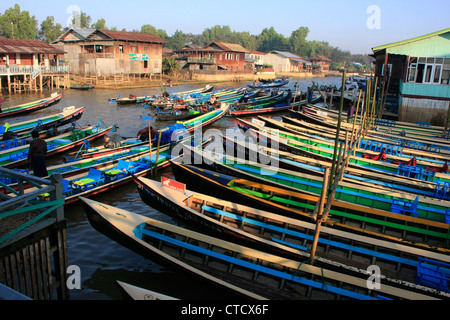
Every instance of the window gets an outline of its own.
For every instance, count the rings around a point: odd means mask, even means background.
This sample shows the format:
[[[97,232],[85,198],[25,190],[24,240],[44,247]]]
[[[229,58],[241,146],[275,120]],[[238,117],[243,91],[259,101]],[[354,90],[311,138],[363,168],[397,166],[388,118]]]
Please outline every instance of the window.
[[[409,61],[407,80],[409,82],[421,83],[434,84],[449,84],[450,66],[450,58],[443,58],[421,57],[410,57],[410,63]]]
[[[132,46],[131,49],[131,53],[137,53],[137,46]]]
[[[239,54],[236,54],[236,61],[239,61]]]
[[[119,45],[119,53],[124,53],[124,49],[123,45]]]

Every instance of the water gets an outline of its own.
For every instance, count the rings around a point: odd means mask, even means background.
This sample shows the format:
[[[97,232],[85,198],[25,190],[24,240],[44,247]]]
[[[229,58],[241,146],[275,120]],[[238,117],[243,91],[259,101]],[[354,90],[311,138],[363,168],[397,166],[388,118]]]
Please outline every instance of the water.
[[[75,204],[65,209],[65,216],[68,221],[67,240],[69,265],[77,265],[81,272],[81,289],[71,289],[70,294],[71,300],[120,300],[124,298],[116,282],[118,280],[184,299],[234,299],[238,298],[231,293],[165,267],[139,255],[98,232],[90,225],[80,204]],[[123,137],[134,137],[140,129],[149,125],[140,119],[140,115],[146,115],[150,112],[141,105],[120,105],[109,103],[108,99],[117,97],[120,92],[124,97],[130,94],[143,95],[159,94],[159,88],[141,88],[135,89],[101,90],[97,89],[87,91],[69,90],[63,91],[63,98],[59,103],[48,108],[20,117],[3,119],[0,123],[21,121],[60,112],[65,107],[74,105],[87,107],[78,124],[96,124],[100,118],[107,125],[118,124],[119,130],[109,135],[119,141]],[[178,222],[143,203],[133,183],[130,183],[103,194],[97,195],[92,199],[166,222],[182,225]],[[306,91],[312,81],[323,84],[340,86],[341,77],[327,77],[329,78],[292,79],[287,87],[294,91],[294,83],[298,82],[299,90]],[[20,104],[49,96],[49,91],[44,93],[12,94],[3,107]],[[223,130],[236,125],[233,118],[225,117],[209,127]],[[169,93],[199,88],[204,85],[183,85],[168,88]],[[215,90],[236,86],[236,83],[215,84]],[[170,168],[159,171],[158,175],[171,176]],[[151,123],[157,128],[167,127],[167,123]],[[57,156],[51,162],[59,162],[62,156]],[[247,82],[239,84],[244,87]]]

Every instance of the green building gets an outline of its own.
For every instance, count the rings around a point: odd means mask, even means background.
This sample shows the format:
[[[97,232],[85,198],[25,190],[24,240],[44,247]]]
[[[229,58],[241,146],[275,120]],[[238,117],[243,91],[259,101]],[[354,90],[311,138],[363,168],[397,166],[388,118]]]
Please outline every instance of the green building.
[[[415,122],[419,121],[428,122],[434,125],[445,126],[450,105],[450,28],[433,33],[402,41],[371,48],[374,54],[370,55],[376,59],[375,75],[387,84],[389,79],[389,90],[390,96],[394,101],[393,107],[389,110],[391,116],[397,116],[398,121]]]

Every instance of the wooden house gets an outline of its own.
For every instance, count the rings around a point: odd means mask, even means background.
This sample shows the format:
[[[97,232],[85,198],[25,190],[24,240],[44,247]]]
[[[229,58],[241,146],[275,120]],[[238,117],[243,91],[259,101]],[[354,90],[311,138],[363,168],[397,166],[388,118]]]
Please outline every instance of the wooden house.
[[[434,125],[444,125],[448,120],[450,101],[450,28],[413,38],[372,48],[373,53],[371,56],[375,58],[375,74],[386,86],[389,82],[389,93],[395,97],[398,109],[388,110],[398,115],[399,121],[416,122],[428,122]]]
[[[65,51],[67,52],[65,57],[69,62],[69,68],[71,73],[79,75],[95,75],[100,76],[104,75],[125,74],[160,74],[162,69],[162,45],[167,42],[152,34],[131,32],[85,29],[68,29],[55,43],[63,45]]]
[[[308,61],[297,55],[293,54],[289,52],[281,51],[277,51],[275,50],[268,53],[264,58],[264,62],[273,66],[276,73],[277,72],[294,72],[311,71],[311,62]]]
[[[65,52],[56,46],[47,43],[43,41],[33,40],[16,39],[0,38],[0,87],[7,86],[9,91],[33,91],[42,90],[43,82],[45,82],[47,76],[52,77],[64,76],[67,71],[67,69],[62,58]]]
[[[316,56],[309,59],[311,61],[313,73],[321,73],[329,71],[329,69],[331,61],[329,58],[322,56]]]
[[[250,62],[246,62],[245,56],[248,50],[237,44],[221,42],[213,42],[205,46],[191,45],[187,45],[182,48],[175,51],[176,55],[176,59],[180,61],[180,65],[184,68],[190,70],[227,70],[235,72],[246,70],[252,70],[254,64]]]

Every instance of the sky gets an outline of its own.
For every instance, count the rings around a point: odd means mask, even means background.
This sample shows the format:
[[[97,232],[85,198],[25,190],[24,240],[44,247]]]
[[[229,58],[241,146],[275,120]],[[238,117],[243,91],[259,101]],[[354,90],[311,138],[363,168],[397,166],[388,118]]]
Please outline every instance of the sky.
[[[307,40],[327,41],[331,46],[350,51],[354,54],[369,54],[373,47],[403,40],[445,29],[450,27],[450,0],[340,0],[331,1],[327,0],[314,1],[310,0],[195,0],[130,0],[126,1],[108,0],[0,0],[0,13],[19,3],[22,11],[28,11],[35,16],[39,24],[49,16],[54,16],[56,22],[66,27],[71,18],[73,10],[77,8],[91,17],[93,23],[104,17],[108,28],[115,27],[119,30],[125,28],[130,31],[134,29],[140,30],[142,25],[149,24],[159,29],[163,29],[170,37],[177,30],[187,33],[200,34],[206,29],[217,25],[230,27],[232,31],[242,32],[246,31],[254,35],[260,34],[263,29],[273,27],[276,32],[288,37],[297,29],[303,26],[310,30]]]

